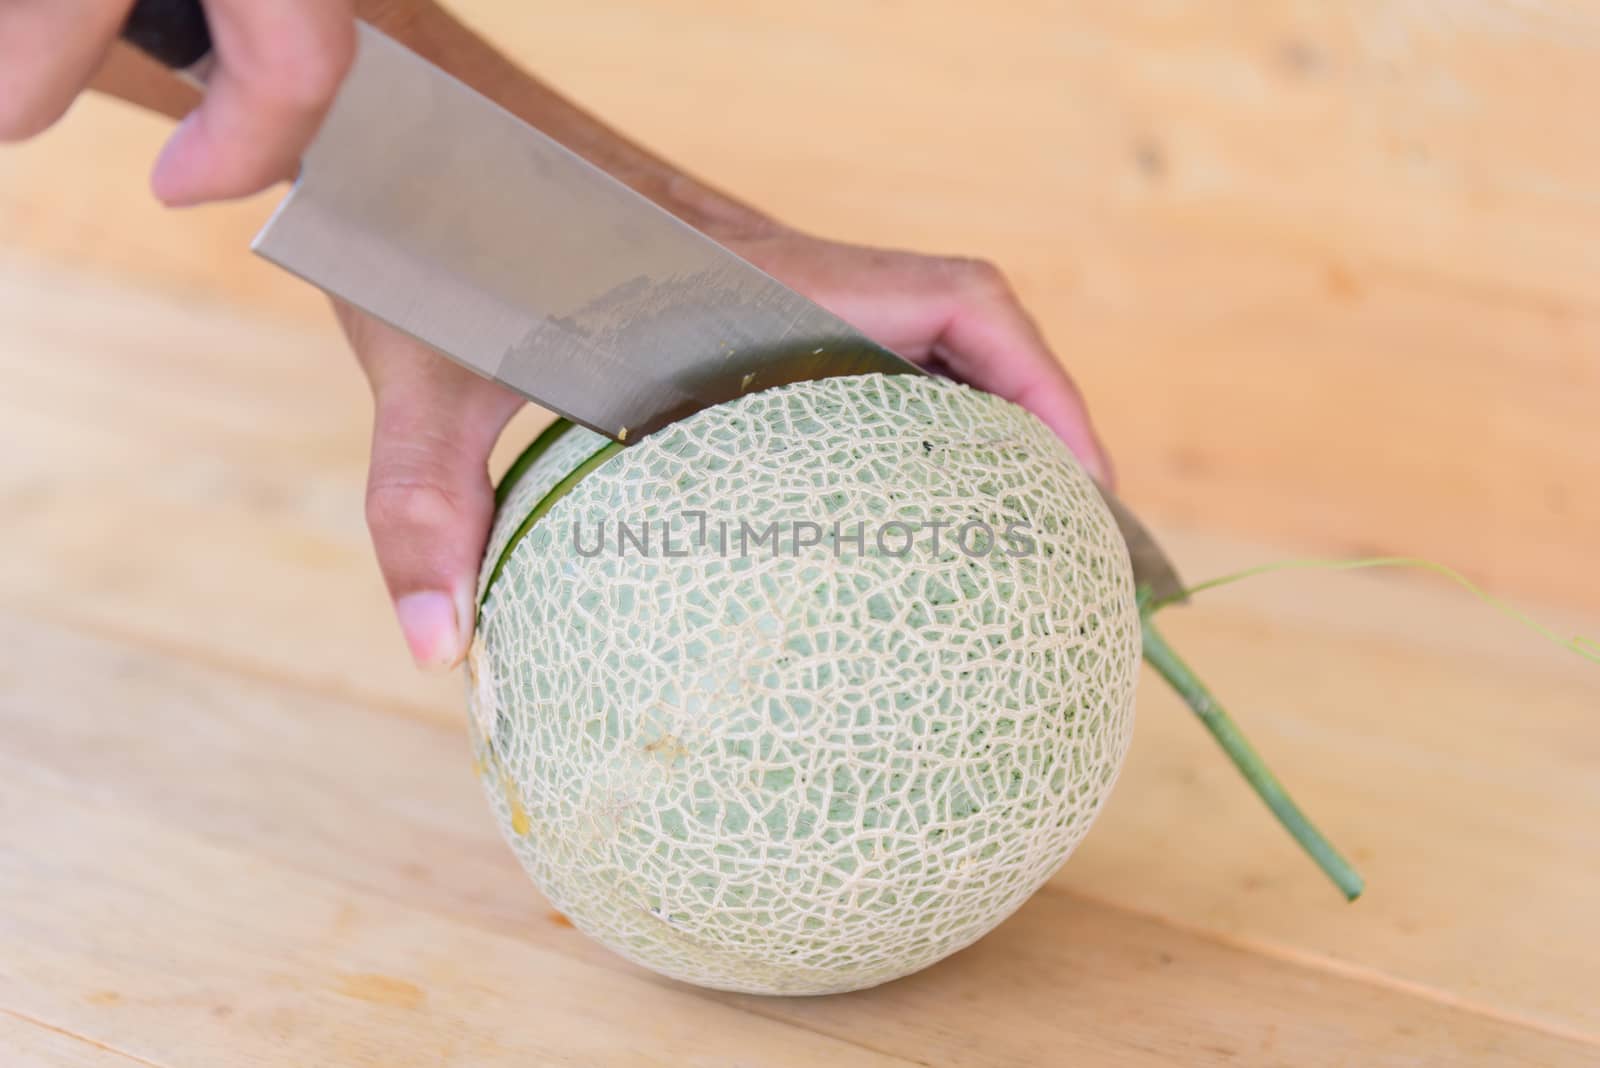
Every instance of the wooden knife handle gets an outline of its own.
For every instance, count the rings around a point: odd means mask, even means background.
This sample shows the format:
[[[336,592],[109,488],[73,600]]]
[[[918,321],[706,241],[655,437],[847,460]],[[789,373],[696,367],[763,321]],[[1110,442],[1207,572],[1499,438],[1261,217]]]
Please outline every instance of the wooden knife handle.
[[[210,32],[200,0],[137,0],[120,34],[120,38],[174,71],[182,71],[192,67],[211,51],[212,43]]]

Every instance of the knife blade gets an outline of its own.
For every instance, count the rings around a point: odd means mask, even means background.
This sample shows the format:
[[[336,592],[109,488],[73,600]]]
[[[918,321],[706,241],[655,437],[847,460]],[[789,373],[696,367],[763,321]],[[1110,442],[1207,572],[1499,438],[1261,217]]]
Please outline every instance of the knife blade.
[[[256,253],[416,337],[450,357],[609,437],[633,441],[687,414],[755,389],[831,374],[913,372],[914,367],[381,33],[363,25],[355,65],[317,138],[303,158],[299,180],[252,243]]]
[[[357,57],[315,139],[302,158],[298,179],[251,245],[265,259],[424,342],[449,358],[583,425],[627,444],[693,412],[755,390],[832,375],[925,373],[371,26],[359,22]],[[198,0],[140,0],[122,36],[168,65],[203,78],[211,43]],[[1102,488],[1134,561],[1135,581],[1161,600],[1182,598],[1183,586],[1169,560],[1127,508]]]

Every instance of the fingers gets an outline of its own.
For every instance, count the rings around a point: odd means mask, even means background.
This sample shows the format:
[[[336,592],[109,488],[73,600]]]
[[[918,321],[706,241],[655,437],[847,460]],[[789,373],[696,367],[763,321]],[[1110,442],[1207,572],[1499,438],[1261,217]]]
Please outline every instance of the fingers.
[[[962,380],[1028,408],[1061,437],[1095,480],[1109,486],[1113,475],[1108,455],[1095,434],[1085,402],[999,270],[982,260],[941,261],[951,295],[948,316],[933,345],[933,354]]]
[[[923,364],[936,363],[963,381],[1021,404],[1043,420],[1068,446],[1095,479],[1110,486],[1112,467],[1096,436],[1083,399],[1000,272],[985,261],[930,256],[841,244],[781,229],[748,242],[734,242],[736,251],[905,357]]]
[[[158,160],[151,181],[157,196],[168,204],[181,205],[252,194],[293,175],[297,162],[320,124],[355,56],[355,30],[351,0],[207,0],[205,5],[214,47],[214,62],[202,104],[181,123]],[[130,6],[130,0],[3,0],[0,4],[0,140],[19,140],[36,135],[56,121],[90,82],[117,37]]]
[[[157,161],[151,184],[157,196],[171,206],[250,195],[294,174],[298,160],[321,123],[355,55],[355,30],[350,0],[206,0],[215,58],[202,104],[181,123]]]
[[[116,38],[129,7],[129,0],[86,0],[76,3],[63,3],[59,0],[6,0],[0,4],[0,141],[23,140],[44,131],[62,116],[92,76]]]
[[[390,328],[345,309],[340,316],[372,384],[376,407],[365,511],[377,558],[412,656],[422,668],[447,669],[465,656],[475,616],[475,577],[493,515],[493,492],[485,463],[501,429],[523,402],[503,388],[469,373]]]

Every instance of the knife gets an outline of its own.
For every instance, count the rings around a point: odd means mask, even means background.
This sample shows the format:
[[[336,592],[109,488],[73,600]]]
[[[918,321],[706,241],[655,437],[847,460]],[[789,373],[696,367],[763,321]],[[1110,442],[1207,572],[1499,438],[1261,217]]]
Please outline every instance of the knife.
[[[925,373],[372,27],[358,22],[358,55],[315,139],[302,158],[298,179],[251,246],[266,259],[541,405],[625,444],[700,409],[761,389],[820,377],[868,373]],[[200,0],[138,0],[121,37],[193,82],[204,84],[212,41]],[[1184,588],[1168,558],[1126,506],[1101,489],[1132,555],[1135,580],[1157,603],[1183,599]]]

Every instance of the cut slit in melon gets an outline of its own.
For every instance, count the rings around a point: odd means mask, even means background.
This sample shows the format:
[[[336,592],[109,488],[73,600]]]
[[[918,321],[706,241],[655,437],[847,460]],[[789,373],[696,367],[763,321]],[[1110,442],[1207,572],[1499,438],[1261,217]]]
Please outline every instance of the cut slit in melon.
[[[510,557],[523,539],[562,497],[566,496],[584,478],[624,448],[622,442],[610,441],[602,445],[543,495],[512,534],[496,560],[485,581],[479,599],[480,613]],[[522,476],[572,424],[559,419],[528,447],[512,466],[502,483],[507,497]]]
[[[559,416],[538,434],[522,451],[504,473],[495,489],[495,505],[497,510],[503,506],[521,479],[540,457],[564,435],[575,427],[574,423]]]

